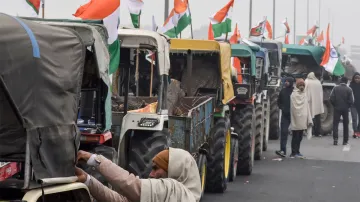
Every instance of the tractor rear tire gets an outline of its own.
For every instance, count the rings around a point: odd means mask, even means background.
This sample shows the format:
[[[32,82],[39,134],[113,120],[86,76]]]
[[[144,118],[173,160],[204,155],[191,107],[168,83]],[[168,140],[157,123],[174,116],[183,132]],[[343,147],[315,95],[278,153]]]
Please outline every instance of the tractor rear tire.
[[[97,145],[99,146],[95,147],[88,152],[100,155],[101,155],[110,160],[115,164],[118,165],[118,154],[116,150],[114,148],[103,145]],[[106,180],[93,166],[89,166],[85,164],[83,164],[79,167],[81,168],[87,173],[92,176],[104,185],[110,187],[112,186],[106,181]]]
[[[197,164],[199,171],[201,183],[201,198],[203,197],[205,190],[206,181],[207,171],[207,159],[206,155],[202,154],[200,154]]]
[[[255,148],[255,152],[254,159],[257,160],[261,160],[262,152],[263,147],[262,149],[263,140],[262,134],[263,126],[262,128],[263,121],[262,106],[261,104],[257,104],[255,110]]]
[[[280,88],[276,88],[267,92],[270,92],[270,122],[269,139],[272,140],[278,140],[279,138],[279,109],[277,103],[278,97],[280,92]]]
[[[332,133],[333,119],[334,113],[334,109],[332,105],[329,100],[325,101],[324,102],[324,112],[321,116],[321,135],[323,135],[324,136]]]
[[[252,131],[253,109],[253,105],[247,105],[243,108],[237,107],[232,116],[232,127],[234,127],[234,132],[238,134],[238,149],[239,147],[238,156],[237,171],[237,175],[251,175],[253,166],[252,155],[251,143],[252,139]]]
[[[149,131],[135,131],[133,136],[130,141],[130,147],[128,157],[128,166],[127,170],[131,173],[142,178],[148,178],[152,168],[152,159],[160,152],[169,147],[169,134],[165,128],[163,131],[155,131],[157,132]]]
[[[237,174],[237,169],[239,149],[238,144],[238,138],[232,137],[231,142],[232,146],[231,153],[230,172],[229,173],[229,181],[231,182],[235,181]]]
[[[264,124],[263,131],[263,144],[262,149],[263,151],[267,151],[269,138],[270,128],[269,130],[270,124],[270,103],[269,98],[266,100],[264,100],[263,111],[264,120],[263,123]]]
[[[213,193],[223,193],[227,188],[228,176],[229,178],[231,147],[231,140],[230,121],[226,118],[221,118],[217,120],[217,121],[211,133],[212,141],[210,147],[210,152],[207,158],[208,161],[206,185],[206,191]]]

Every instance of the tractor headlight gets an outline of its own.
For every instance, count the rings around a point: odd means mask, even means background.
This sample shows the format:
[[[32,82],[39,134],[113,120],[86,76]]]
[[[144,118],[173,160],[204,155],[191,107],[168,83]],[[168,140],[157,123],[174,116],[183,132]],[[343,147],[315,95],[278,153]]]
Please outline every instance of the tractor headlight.
[[[139,127],[147,127],[151,128],[156,126],[160,122],[159,119],[153,118],[141,118],[141,119],[138,124]]]

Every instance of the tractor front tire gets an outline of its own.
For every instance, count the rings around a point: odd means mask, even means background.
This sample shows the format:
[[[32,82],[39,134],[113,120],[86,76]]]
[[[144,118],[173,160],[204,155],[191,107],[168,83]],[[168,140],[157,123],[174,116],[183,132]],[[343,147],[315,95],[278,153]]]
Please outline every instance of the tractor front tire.
[[[202,154],[200,154],[197,164],[199,171],[201,183],[201,198],[203,197],[205,190],[206,181],[207,171],[207,159],[206,155]]]
[[[234,132],[238,134],[238,149],[239,147],[238,156],[237,171],[237,175],[251,175],[253,166],[251,145],[252,143],[252,131],[253,109],[253,105],[247,105],[243,108],[241,108],[238,105],[233,113],[232,118],[232,127],[234,127]]]
[[[263,143],[263,139],[262,135],[263,125],[262,127],[263,122],[262,105],[258,104],[256,104],[255,113],[255,152],[254,159],[257,160],[261,160],[262,153],[263,149],[262,147]]]
[[[127,170],[131,173],[142,178],[148,178],[152,168],[152,159],[160,152],[169,147],[169,143],[168,138],[169,138],[169,134],[165,128],[163,131],[135,131],[133,136],[130,141],[130,147],[128,155],[128,166]]]
[[[332,105],[329,100],[325,100],[327,101],[324,101],[324,112],[321,116],[321,135],[325,135],[324,136],[332,133],[333,119],[334,113],[334,109]]]
[[[230,165],[231,157],[230,159],[231,151],[231,139],[230,122],[228,118],[221,118],[217,120],[217,121],[211,133],[212,141],[210,147],[210,152],[207,159],[208,161],[206,184],[206,191],[213,193],[223,193],[227,188],[227,184],[229,175]]]

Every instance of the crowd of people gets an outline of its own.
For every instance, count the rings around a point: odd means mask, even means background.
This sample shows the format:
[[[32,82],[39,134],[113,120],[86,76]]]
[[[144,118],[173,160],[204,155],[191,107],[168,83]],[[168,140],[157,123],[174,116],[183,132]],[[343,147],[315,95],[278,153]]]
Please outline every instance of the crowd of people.
[[[284,86],[280,92],[278,99],[278,106],[282,113],[280,127],[280,150],[276,151],[276,154],[282,157],[286,157],[287,153],[286,147],[290,129],[292,136],[290,158],[304,158],[300,151],[300,146],[303,136],[306,134],[309,138],[313,136],[321,137],[321,116],[324,112],[323,97],[323,90],[322,85],[319,79],[320,75],[315,75],[315,72],[310,72],[305,80],[301,79],[296,79],[294,87],[294,79],[290,77],[285,79]],[[353,127],[353,138],[360,138],[360,73],[355,73],[348,87],[348,80],[345,76],[340,79],[340,84],[334,87],[330,95],[330,101],[334,108],[333,125],[333,144],[338,146],[338,128],[341,118],[343,123],[343,138],[342,145],[349,145],[349,111],[351,111]]]

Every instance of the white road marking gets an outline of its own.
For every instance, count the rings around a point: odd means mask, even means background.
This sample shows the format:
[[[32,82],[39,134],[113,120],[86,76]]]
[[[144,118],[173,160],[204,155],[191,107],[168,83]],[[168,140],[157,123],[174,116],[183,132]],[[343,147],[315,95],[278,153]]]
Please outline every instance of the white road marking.
[[[349,152],[351,148],[350,145],[345,145],[347,146],[344,146],[342,151],[347,152]]]

